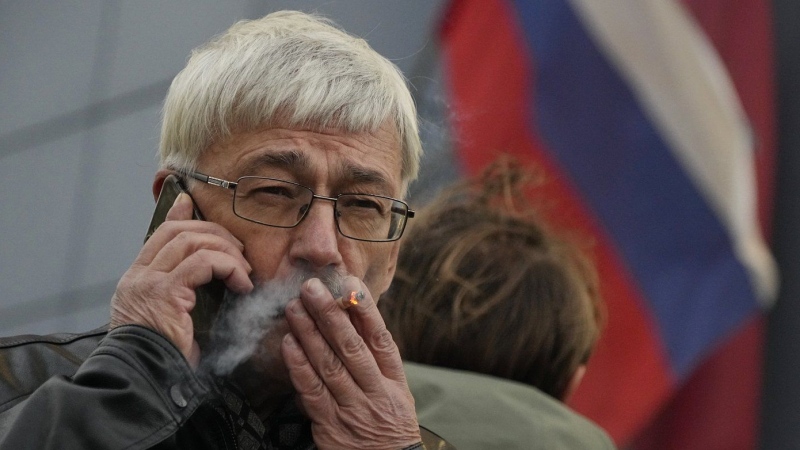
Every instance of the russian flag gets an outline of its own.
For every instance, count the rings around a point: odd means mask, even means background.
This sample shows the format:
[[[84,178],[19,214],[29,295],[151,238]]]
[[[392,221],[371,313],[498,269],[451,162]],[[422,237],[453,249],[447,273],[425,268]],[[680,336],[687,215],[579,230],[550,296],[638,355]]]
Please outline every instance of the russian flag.
[[[777,272],[763,235],[771,215],[775,129],[770,9],[765,0],[456,0],[446,9],[440,26],[439,47],[455,158],[463,174],[475,174],[500,153],[509,153],[542,169],[547,178],[542,190],[556,207],[551,212],[551,221],[591,236],[610,318],[583,384],[571,405],[604,427],[620,446],[635,448],[753,448],[756,443],[760,387],[763,313],[777,293]]]

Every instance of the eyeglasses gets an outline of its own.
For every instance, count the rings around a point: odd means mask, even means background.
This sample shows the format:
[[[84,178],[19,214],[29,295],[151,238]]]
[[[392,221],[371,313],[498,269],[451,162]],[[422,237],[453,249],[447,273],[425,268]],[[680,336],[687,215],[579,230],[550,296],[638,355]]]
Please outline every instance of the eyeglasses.
[[[355,240],[375,242],[388,242],[398,240],[402,235],[408,219],[414,217],[415,213],[404,201],[379,195],[346,193],[331,197],[317,195],[309,188],[296,183],[267,177],[249,176],[240,177],[234,182],[213,177],[197,172],[187,172],[186,175],[205,183],[234,191],[233,200],[233,208],[234,214],[246,220],[267,226],[283,228],[291,228],[296,226],[305,218],[315,199],[330,201],[334,203],[334,217],[339,232],[344,236]]]

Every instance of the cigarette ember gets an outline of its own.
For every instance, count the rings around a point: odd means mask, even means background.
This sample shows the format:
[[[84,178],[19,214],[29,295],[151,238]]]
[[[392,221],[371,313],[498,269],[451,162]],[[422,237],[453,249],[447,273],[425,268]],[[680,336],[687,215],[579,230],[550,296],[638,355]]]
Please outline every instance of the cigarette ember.
[[[363,300],[364,296],[363,292],[359,291],[351,291],[348,297],[341,297],[337,299],[337,302],[342,309],[347,309],[353,306],[358,305],[359,301]]]

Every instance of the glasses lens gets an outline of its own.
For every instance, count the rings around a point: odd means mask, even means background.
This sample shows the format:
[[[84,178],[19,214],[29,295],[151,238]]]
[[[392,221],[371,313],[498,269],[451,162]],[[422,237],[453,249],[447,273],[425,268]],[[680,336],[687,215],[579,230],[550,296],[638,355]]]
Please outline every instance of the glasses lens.
[[[356,239],[372,241],[390,241],[398,239],[402,234],[405,225],[408,207],[405,203],[389,198],[371,195],[351,194],[343,194],[338,197],[337,204],[337,215],[340,232],[345,236]]]
[[[298,224],[303,217],[311,202],[313,194],[311,190],[305,187],[286,181],[257,177],[241,177],[238,182],[235,192],[233,209],[235,214],[243,218],[267,225],[279,227],[292,227]]]

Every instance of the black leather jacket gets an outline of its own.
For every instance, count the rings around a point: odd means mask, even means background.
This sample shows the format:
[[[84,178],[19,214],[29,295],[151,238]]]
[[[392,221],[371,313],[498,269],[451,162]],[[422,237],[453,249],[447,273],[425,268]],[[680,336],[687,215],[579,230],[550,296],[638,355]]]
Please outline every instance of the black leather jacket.
[[[123,326],[108,332],[103,328],[82,334],[62,334],[46,336],[22,336],[0,339],[0,449],[170,449],[187,448],[210,449],[235,449],[236,442],[224,417],[203,402],[211,395],[211,390],[197,378],[180,353],[169,341],[151,330],[137,326]]]
[[[198,378],[178,350],[164,337],[144,327],[128,325],[109,331],[104,328],[81,334],[60,334],[44,336],[20,336],[0,339],[0,449],[160,449],[239,449],[231,416],[214,407],[215,391]],[[454,449],[437,436],[422,427],[423,444],[411,448],[428,449]]]

